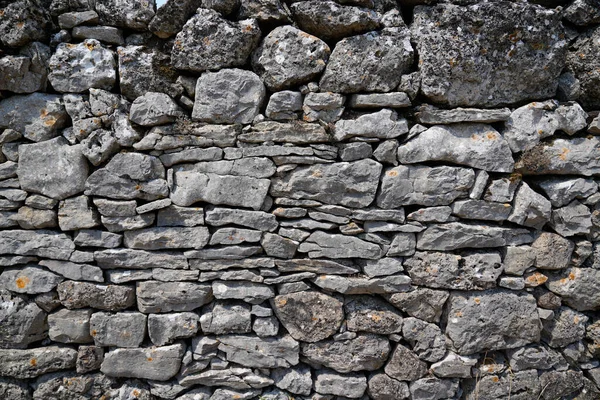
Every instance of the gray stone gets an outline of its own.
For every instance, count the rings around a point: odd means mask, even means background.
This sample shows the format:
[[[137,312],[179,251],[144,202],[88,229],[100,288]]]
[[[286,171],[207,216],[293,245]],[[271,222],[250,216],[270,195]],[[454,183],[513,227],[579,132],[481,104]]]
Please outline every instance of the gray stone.
[[[363,296],[346,296],[344,306],[346,317],[347,330],[355,332],[364,332],[380,334],[384,335],[401,332],[403,320],[401,314],[393,307],[388,303],[375,297],[362,295]]]
[[[572,74],[577,81],[579,86],[579,93],[578,100],[586,109],[596,109],[600,104],[598,100],[598,83],[600,76],[596,70],[598,66],[598,62],[594,57],[598,50],[598,46],[597,39],[600,33],[599,27],[593,27],[578,36],[574,42],[572,47],[567,55],[567,65]]]
[[[5,348],[11,349],[18,348],[25,348],[28,344],[38,341],[47,337],[48,328],[46,322],[46,313],[33,302],[28,301],[24,296],[17,295],[0,288],[0,301],[3,306],[0,309],[0,349]]]
[[[120,150],[119,144],[114,136],[110,131],[99,129],[97,129],[84,139],[81,142],[81,147],[83,155],[95,166],[97,166],[104,162]]]
[[[174,68],[198,72],[210,69],[215,70],[223,68],[243,66],[258,43],[260,39],[261,32],[256,21],[252,19],[244,20],[235,23],[222,18],[216,11],[205,9],[199,9],[195,15],[185,23],[182,30],[177,34],[171,55]]]
[[[23,0],[2,4],[2,20],[0,20],[0,35],[2,44],[6,46],[13,47],[23,46],[32,41],[39,40],[44,40],[47,33],[47,29],[51,28],[52,21],[47,9],[40,3],[35,3],[31,1]]]
[[[439,379],[435,377],[426,377],[410,383],[410,392],[413,399],[417,400],[421,400],[453,398],[460,392],[458,380],[444,379]]]
[[[127,308],[131,306],[135,303],[135,294],[133,289],[129,287],[112,285],[98,285],[85,282],[66,281],[59,284],[57,288],[60,301],[66,308],[71,309],[90,307],[105,310],[109,310],[114,311]]]
[[[172,249],[188,248],[199,249],[203,248],[208,243],[210,235],[207,228],[203,227],[157,227],[130,231],[124,232],[124,245],[129,248],[149,250]]]
[[[330,234],[320,231],[315,231],[299,246],[298,251],[305,253],[309,253],[309,257],[314,258],[322,257],[333,258],[354,258],[377,259],[382,257],[382,250],[378,245],[353,237],[342,235]]]
[[[600,149],[600,138],[595,136],[589,136],[570,139],[556,138],[551,143],[547,142],[543,142],[523,153],[521,157],[515,165],[516,171],[526,175],[544,175],[548,174],[565,175],[571,174],[589,176],[600,173],[600,165],[597,160]]]
[[[143,214],[162,209],[169,207],[172,203],[170,199],[160,199],[162,200],[158,200],[151,202],[150,202],[138,207],[136,207],[136,212],[139,214]]]
[[[179,106],[169,95],[158,92],[146,92],[145,94],[135,99],[132,104],[129,118],[131,121],[143,126],[151,126],[167,124],[175,121],[177,117],[180,117],[184,115],[182,110]]]
[[[21,50],[19,56],[6,56],[0,59],[0,72],[6,78],[0,84],[0,89],[10,91],[16,93],[31,93],[37,91],[45,91],[47,83],[47,64],[51,54],[50,49],[45,45],[39,42],[35,42]]]
[[[414,290],[403,293],[394,293],[385,297],[391,304],[410,315],[428,322],[439,322],[442,314],[443,307],[450,294],[445,291],[428,289],[427,288],[418,287]]]
[[[49,338],[55,342],[70,343],[89,343],[93,341],[90,335],[90,318],[93,312],[91,309],[77,310],[72,310],[62,309],[48,315],[49,334]]]
[[[72,34],[73,38],[78,39],[94,39],[105,43],[117,45],[122,45],[126,42],[123,36],[123,32],[119,29],[113,27],[101,26],[96,27],[84,26],[78,26],[73,29]]]
[[[4,269],[0,275],[0,287],[16,293],[31,294],[45,293],[54,289],[59,283],[63,281],[62,277],[38,267],[33,264],[28,264],[27,266],[19,268],[12,268]]]
[[[510,117],[511,113],[509,108],[495,109],[457,108],[447,110],[438,108],[428,104],[424,104],[418,108],[416,115],[417,121],[423,124],[435,125],[438,124],[451,124],[464,122],[487,123],[505,121]]]
[[[338,300],[328,295],[317,292],[299,292],[285,295],[280,295],[271,300],[271,304],[276,316],[293,338],[305,342],[316,342],[327,338],[336,333],[344,318],[342,303]]]
[[[26,383],[11,379],[7,378],[0,378],[0,396],[7,399],[22,400],[27,400],[31,398],[30,389]]]
[[[252,331],[259,337],[265,337],[276,336],[279,331],[279,322],[277,318],[273,316],[269,317],[261,318],[255,318],[254,322],[252,326]]]
[[[275,292],[273,288],[263,284],[250,282],[220,281],[213,281],[212,286],[212,290],[216,299],[237,299],[242,300],[251,304],[259,304],[266,300],[275,297]]]
[[[137,295],[137,303],[139,311],[145,313],[163,313],[173,311],[192,311],[213,300],[213,291],[210,284],[190,282],[166,282],[144,281],[137,283],[136,293]]]
[[[338,204],[353,207],[365,207],[373,202],[382,165],[372,160],[361,160],[354,162],[344,162],[327,165],[317,165],[297,168],[289,173],[274,179],[270,194],[277,197],[287,197],[299,199],[307,199],[323,201],[327,204]]]
[[[276,368],[271,371],[271,377],[274,381],[274,384],[279,388],[295,394],[308,396],[311,392],[312,384],[311,370],[308,366],[301,364],[297,366],[288,368]]]
[[[467,253],[459,255],[437,252],[417,252],[414,256],[405,260],[404,265],[415,285],[436,288],[460,290],[479,290],[488,289],[496,286],[496,281],[503,270],[500,256],[497,252],[481,253]]]
[[[207,248],[200,250],[196,250],[188,251],[184,253],[189,259],[210,260],[225,260],[224,262],[225,266],[217,261],[209,267],[214,267],[222,269],[230,268],[231,260],[238,260],[258,254],[262,252],[262,248],[259,246],[234,246],[236,245],[219,248]],[[196,268],[201,264],[198,260],[194,266]],[[253,265],[251,262],[247,265]]]
[[[378,108],[402,108],[411,106],[411,101],[405,92],[392,92],[390,93],[353,94],[347,101],[347,106],[351,108],[365,109]]]
[[[295,22],[299,25],[302,30],[315,35],[325,40],[329,40],[336,41],[347,36],[351,36],[373,30],[379,27],[380,17],[375,11],[357,7],[339,5],[332,1],[303,1],[296,2],[290,6]]]
[[[579,311],[583,311],[594,310],[600,307],[600,295],[598,290],[600,275],[600,270],[589,268],[578,268],[574,267],[566,270],[559,275],[553,275],[549,277],[546,285],[552,292],[561,297],[562,301],[567,305]]]
[[[33,94],[21,96],[17,95],[0,101],[0,127],[14,130],[21,134],[26,138],[37,142],[48,140],[59,135],[59,130],[66,125],[68,117],[60,96],[40,93],[33,93]]]
[[[20,227],[24,229],[35,229],[52,228],[57,226],[57,213],[53,210],[40,210],[28,207],[29,206],[23,206],[18,209],[18,212],[14,218],[15,223],[16,221]]]
[[[155,15],[148,25],[148,29],[155,35],[163,39],[165,39],[178,33],[183,27],[186,21],[192,17],[198,7],[200,7],[202,2],[201,0],[168,0],[161,6],[157,8]]]
[[[296,272],[300,271],[313,272],[319,274],[326,274],[337,275],[335,274],[348,275],[358,273],[359,269],[351,265],[344,264],[329,260],[291,259],[293,260],[276,260],[275,263],[280,272]]]
[[[270,97],[265,112],[266,117],[275,120],[291,120],[299,118],[297,112],[301,111],[303,102],[301,92],[285,90],[283,91],[275,92]]]
[[[99,225],[100,222],[98,214],[92,206],[88,196],[79,196],[64,200],[59,203],[58,220],[58,224],[63,231],[72,230],[77,230],[91,228]]]
[[[246,335],[227,335],[218,337],[219,343],[219,350],[226,353],[227,360],[247,367],[256,368],[286,368],[298,364],[299,360],[299,344],[288,335],[279,337],[260,338]]]
[[[363,373],[347,373],[342,375],[331,370],[323,369],[315,371],[314,389],[317,393],[325,395],[329,394],[349,398],[359,398],[363,395],[367,388],[367,380]]]
[[[503,203],[510,202],[512,201],[517,188],[521,182],[520,177],[514,175],[509,178],[503,178],[492,180],[486,191],[484,195],[483,200],[487,201]]]
[[[578,26],[582,26],[600,23],[600,11],[596,2],[592,0],[575,0],[563,11],[563,17],[568,21]]]
[[[507,203],[488,202],[484,200],[470,200],[460,200],[452,204],[452,213],[457,216],[464,219],[488,220],[493,221],[505,221],[510,215],[513,207]]]
[[[588,207],[587,207],[576,200],[566,206],[552,211],[552,216],[550,224],[555,231],[561,235],[564,236],[584,235],[589,233],[592,228],[592,214]]]
[[[555,131],[561,130],[571,135],[583,129],[587,126],[586,121],[587,114],[577,103],[573,103],[559,106],[557,101],[547,101],[545,102],[535,102],[521,107],[512,112],[506,124],[506,129],[504,135],[512,151],[516,153],[532,149],[543,139],[554,135]]]
[[[162,163],[168,167],[179,163],[186,162],[212,161],[216,161],[221,159],[223,155],[223,150],[217,147],[211,147],[206,149],[198,148],[191,148],[172,153],[164,154],[160,157]]]
[[[311,92],[307,94],[304,99],[303,110],[304,114],[302,118],[304,121],[309,122],[321,121],[327,123],[332,123],[338,121],[344,111],[343,105],[345,101],[345,96],[335,93],[328,92],[320,93]]]
[[[254,53],[252,59],[252,65],[255,72],[259,75],[270,90],[275,91],[291,88],[298,85],[306,83],[315,78],[323,71],[330,55],[330,50],[326,43],[314,36],[308,34],[290,25],[277,27],[268,34]]]
[[[477,359],[474,357],[467,357],[458,355],[455,353],[450,351],[443,359],[431,365],[431,369],[434,375],[440,378],[468,378],[472,377],[472,367],[477,364]]]
[[[397,167],[386,170],[381,180],[381,186],[377,201],[377,205],[382,208],[397,208],[404,205],[418,204],[428,206],[448,205],[457,198],[466,197],[474,181],[474,170],[464,168],[443,166],[439,167],[415,166],[406,166],[402,165]]]
[[[369,396],[375,400],[403,400],[411,398],[408,386],[406,383],[396,380],[383,373],[375,373],[369,377],[367,392]]]
[[[492,126],[483,124],[457,124],[449,126],[434,126],[423,132],[398,147],[398,159],[402,164],[432,161],[444,161],[468,166],[492,172],[512,172],[514,165],[511,151],[505,139]]]
[[[345,143],[340,145],[340,149],[339,156],[342,161],[353,161],[372,157],[372,148],[370,144],[362,142],[354,142],[352,143]]]
[[[215,231],[211,236],[210,245],[216,245],[220,244],[225,245],[233,245],[242,243],[246,242],[251,243],[255,243],[260,241],[262,236],[262,231],[238,228],[220,228]]]
[[[162,381],[168,380],[178,373],[185,348],[182,344],[176,344],[168,346],[148,348],[124,349],[116,349],[106,353],[101,366],[101,372],[108,376],[115,377],[129,377]]]
[[[551,12],[535,5],[512,3],[508,5],[490,3],[482,5],[470,5],[466,7],[452,4],[445,4],[432,7],[420,7],[415,10],[412,35],[417,39],[417,51],[420,57],[419,68],[422,78],[421,91],[430,100],[450,106],[471,106],[492,107],[502,104],[517,103],[529,99],[548,98],[554,96],[558,83],[558,77],[565,63],[567,41],[561,38],[563,29],[558,12]],[[439,37],[451,38],[440,44]],[[520,41],[526,45],[518,47],[514,45]]]
[[[535,255],[535,266],[540,269],[557,270],[564,269],[569,265],[574,248],[574,243],[571,241],[553,233],[548,232],[544,232],[532,243],[531,248]]]
[[[241,126],[237,125],[210,125],[194,122],[184,117],[178,119],[174,125],[168,125],[154,128],[140,141],[134,144],[133,147],[138,150],[164,150],[179,149],[185,146],[203,147],[222,146],[232,146],[235,144],[237,135],[241,132]]]
[[[75,367],[77,352],[76,350],[69,348],[53,346],[46,346],[46,347],[27,349],[28,350],[6,349],[0,349],[0,375],[20,379],[25,379],[34,378],[46,373],[68,369]]]
[[[251,333],[251,306],[241,301],[223,301],[219,300],[203,308],[200,320],[201,327],[204,334],[210,333],[219,335],[223,334],[244,333]]]
[[[534,265],[536,258],[536,252],[529,246],[509,246],[504,249],[505,252],[503,261],[504,269],[504,273],[515,275],[522,275],[530,267]]]
[[[151,340],[154,345],[159,346],[172,343],[175,339],[188,338],[194,336],[198,330],[198,314],[190,312],[183,313],[161,314],[150,314],[148,317],[148,333]]]
[[[136,269],[144,269],[161,267],[165,268],[180,269],[188,269],[188,264],[186,258],[181,254],[169,252],[153,252],[141,250],[127,249],[118,248],[120,249],[101,250],[94,253],[94,259],[99,267],[105,269],[125,268]]]
[[[93,202],[96,207],[101,215],[111,217],[126,217],[135,216],[136,212],[137,204],[135,200],[125,201],[110,200],[101,198],[94,198]]]
[[[148,24],[154,16],[154,2],[150,1],[146,3],[139,4],[134,0],[96,0],[96,10],[100,18],[101,24],[129,28],[135,30],[142,30],[146,29]]]
[[[292,122],[286,123],[270,121],[265,121],[254,124],[247,132],[237,136],[240,141],[252,143],[262,143],[268,141],[300,144],[323,143],[327,143],[331,141],[330,135],[319,124],[313,123]]]
[[[87,23],[93,24],[98,22],[98,15],[95,11],[89,10],[91,11],[71,12],[64,13],[58,16],[58,23],[61,29],[70,29],[76,26],[81,25]]]
[[[554,318],[543,321],[543,327],[541,335],[543,341],[552,347],[564,347],[580,340],[585,336],[585,327],[588,321],[588,317],[584,314],[573,310],[567,307],[562,307],[555,311]]]
[[[430,362],[435,362],[440,360],[446,353],[446,339],[440,328],[436,325],[431,323],[427,323],[415,317],[405,318],[402,329],[402,335],[406,341],[410,343],[413,351],[417,354],[420,359]]]
[[[65,234],[44,230],[29,231],[25,230],[4,230],[0,232],[0,254],[32,255],[54,259],[64,260],[68,260],[76,247],[69,236]]]
[[[395,274],[403,271],[401,258],[386,257],[378,260],[365,260],[362,266],[362,270],[365,275],[370,278],[382,276],[387,276]]]
[[[554,177],[541,180],[539,186],[549,199],[554,207],[561,207],[566,205],[577,199],[583,200],[598,192],[598,186],[592,179],[580,178],[558,178]]]
[[[276,23],[289,22],[290,20],[289,15],[289,10],[283,6],[280,0],[269,0],[265,1],[257,0],[242,0],[238,16],[239,19],[246,18],[256,18],[258,21],[268,23]]]
[[[540,386],[544,388],[543,392],[540,393],[542,398],[547,400],[560,398],[572,395],[576,395],[583,386],[583,372],[570,370],[568,371],[553,371],[543,372],[540,376]]]
[[[355,339],[337,341],[331,340],[320,341],[315,343],[302,343],[302,355],[312,363],[319,364],[332,369],[338,372],[345,373],[359,371],[373,371],[382,367],[388,357],[390,350],[390,345],[388,339],[381,336],[369,334],[358,334]]]
[[[164,179],[165,171],[158,158],[140,153],[118,153],[103,167],[91,174],[85,183],[85,194],[89,195],[107,197],[122,200],[128,200],[138,198],[150,201],[166,197],[168,193],[167,183]]]
[[[87,264],[80,264],[66,261],[42,260],[38,264],[47,268],[51,271],[61,275],[67,279],[76,280],[80,280],[96,282],[103,282],[104,280],[102,270],[96,266]]]
[[[399,233],[395,235],[388,251],[385,255],[389,257],[392,256],[394,257],[399,256],[410,256],[414,254],[415,250],[416,243],[415,234],[410,232],[406,233]],[[366,229],[369,222],[365,223],[365,232],[376,232],[379,230],[370,229]]]
[[[102,216],[101,219],[102,224],[111,232],[113,233],[139,229],[151,226],[154,222],[155,217],[154,214],[146,214],[142,215],[127,217],[108,217]]]
[[[91,88],[96,88],[108,90],[112,89],[116,80],[116,65],[113,52],[107,49],[103,48],[100,42],[94,39],[87,39],[78,45],[62,43],[58,46],[56,51],[49,61],[49,67],[50,71],[48,78],[54,89],[60,92],[70,92],[79,93],[84,92]]]
[[[419,359],[417,355],[407,348],[402,345],[398,344],[395,348],[390,357],[389,360],[384,369],[385,373],[392,378],[401,381],[413,381],[418,379],[427,373],[427,364]]]
[[[326,290],[338,292],[344,294],[381,294],[401,292],[409,290],[411,279],[405,275],[394,275],[385,277],[368,279],[360,277],[346,277],[335,275],[322,275],[312,280],[314,284]]]
[[[548,347],[541,345],[531,345],[520,348],[507,350],[508,359],[511,369],[516,372],[531,369],[537,369],[544,370],[559,366],[562,356],[556,351]]]
[[[146,332],[146,315],[136,312],[125,311],[117,313],[96,312],[91,317],[89,329],[96,346],[129,347],[139,347],[145,338]]]
[[[448,301],[448,321],[446,329],[446,334],[452,342],[452,346],[458,354],[463,355],[471,354],[485,350],[493,350],[514,348],[539,341],[541,329],[535,298],[529,294],[519,293],[507,290],[492,290],[481,292],[452,292]]]
[[[236,367],[232,368],[207,370],[197,374],[188,375],[179,380],[183,388],[194,385],[213,386],[224,386],[239,390],[254,388],[261,388],[271,385],[274,381],[259,373],[253,373],[251,369],[245,368]],[[222,390],[224,400],[231,397],[226,397],[225,394],[236,396],[236,390],[224,389],[216,389],[212,398],[220,397],[219,390]],[[226,361],[222,362],[226,365]],[[213,363],[212,367],[216,366]]]
[[[403,118],[399,118],[395,110],[388,109],[384,109],[380,111],[360,116],[353,120],[344,119],[339,121],[335,124],[334,137],[338,141],[342,141],[354,137],[388,139],[395,138],[408,132],[408,128],[407,121]]]
[[[538,377],[538,372],[534,370],[528,370],[514,373],[510,372],[497,375],[491,374],[485,376],[479,379],[468,380],[464,386],[464,391],[467,396],[476,398],[484,395],[486,399],[501,399],[509,396],[513,399],[525,400],[540,397],[540,389]]]
[[[204,210],[198,207],[194,208],[188,208],[171,205],[158,211],[157,226],[178,226],[191,227],[205,224],[204,223]]]
[[[268,256],[280,258],[285,258],[289,259],[293,258],[299,245],[299,242],[278,235],[265,232],[261,240],[261,245]]]

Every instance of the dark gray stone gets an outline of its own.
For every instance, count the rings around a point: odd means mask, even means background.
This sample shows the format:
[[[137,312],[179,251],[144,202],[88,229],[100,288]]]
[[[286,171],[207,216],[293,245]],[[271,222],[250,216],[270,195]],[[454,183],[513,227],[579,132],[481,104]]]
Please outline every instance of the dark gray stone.
[[[144,313],[163,313],[173,311],[192,311],[210,302],[213,298],[213,291],[210,284],[190,282],[167,282],[143,281],[137,283],[136,293],[138,309]]]
[[[60,301],[66,308],[71,309],[90,307],[105,310],[115,311],[131,307],[135,302],[135,293],[133,288],[125,286],[107,285],[98,285],[85,282],[66,281],[59,284],[57,288]]]

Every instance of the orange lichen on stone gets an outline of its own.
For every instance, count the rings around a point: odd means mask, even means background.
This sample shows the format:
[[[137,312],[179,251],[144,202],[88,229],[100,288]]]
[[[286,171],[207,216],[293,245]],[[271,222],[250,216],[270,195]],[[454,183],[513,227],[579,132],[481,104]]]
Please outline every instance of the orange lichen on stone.
[[[33,357],[30,361],[30,365],[33,367],[36,367],[37,365],[37,360],[34,358]]]
[[[395,177],[399,174],[397,173],[399,172],[395,171],[391,170],[393,171],[389,171],[385,174],[391,177]]]
[[[30,281],[30,280],[28,277],[24,276],[19,276],[16,280],[16,284],[17,288],[21,289],[25,288]]]
[[[474,298],[474,301],[476,304],[480,304],[481,301],[480,298],[476,298],[478,297]]]
[[[567,148],[563,148],[560,155],[559,156],[560,159],[564,161],[567,157],[567,154],[571,151]]]
[[[536,272],[526,278],[526,281],[529,285],[534,286],[538,286],[544,283],[548,280],[548,277],[538,272]]]

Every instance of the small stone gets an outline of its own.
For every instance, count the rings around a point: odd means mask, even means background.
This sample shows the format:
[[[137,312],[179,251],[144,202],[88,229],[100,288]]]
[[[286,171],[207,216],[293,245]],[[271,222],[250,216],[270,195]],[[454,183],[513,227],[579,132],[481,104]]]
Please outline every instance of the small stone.
[[[79,346],[78,349],[76,365],[76,370],[78,374],[82,374],[100,369],[101,364],[103,360],[104,354],[104,350],[102,347],[92,346]]]
[[[125,44],[125,40],[123,36],[123,32],[119,29],[113,27],[101,26],[96,27],[84,26],[77,26],[72,30],[72,34],[73,38],[78,39],[94,39],[105,43],[117,45],[121,45]]]
[[[461,356],[453,352],[448,352],[448,354],[441,360],[431,365],[431,369],[434,375],[440,378],[468,378],[472,377],[472,367],[477,364],[477,359],[473,357],[469,357]]]
[[[554,230],[561,235],[567,237],[581,234],[584,235],[589,233],[592,228],[592,214],[588,207],[587,207],[576,200],[566,206],[552,211],[552,217],[550,223]]]
[[[250,282],[237,282],[233,281],[229,282],[225,281],[213,281],[212,286],[212,290],[216,299],[239,299],[252,304],[259,304],[268,299],[275,297],[275,293],[272,287],[263,284]]]
[[[161,267],[175,269],[188,269],[188,264],[186,258],[181,254],[169,252],[153,252],[141,250],[127,249],[118,248],[120,249],[101,250],[94,253],[94,259],[99,267],[105,269],[125,268],[138,269],[144,269]]]
[[[506,203],[512,201],[517,188],[521,182],[520,178],[516,176],[509,178],[503,178],[497,179],[492,181],[485,192],[483,200],[493,202]]]
[[[14,218],[13,216],[14,221],[17,222],[20,227],[24,229],[35,229],[52,228],[57,226],[57,213],[53,210],[40,210],[28,207],[27,205],[19,208],[18,212]]]
[[[184,347],[181,343],[168,346],[148,348],[124,349],[116,349],[106,353],[100,369],[106,376],[121,377],[128,377],[164,381],[168,380],[177,374],[179,370],[184,352]]]
[[[63,281],[62,277],[38,267],[33,264],[29,264],[22,268],[14,269],[10,268],[4,269],[0,275],[0,287],[16,293],[31,294],[45,293],[54,289],[59,283]]]
[[[145,30],[148,24],[154,16],[154,3],[152,2],[137,4],[135,0],[97,0],[95,8],[100,18],[100,24],[129,28],[135,30]]]
[[[274,381],[274,384],[279,388],[295,394],[308,396],[311,392],[312,384],[311,370],[308,366],[301,364],[297,366],[288,368],[279,368],[271,370],[271,377]]]
[[[543,345],[530,345],[524,347],[508,350],[507,353],[511,369],[516,372],[531,369],[536,369],[545,370],[554,367],[558,367],[563,357],[556,351]]]
[[[49,337],[53,341],[65,343],[89,343],[93,341],[90,335],[90,318],[93,312],[91,309],[77,310],[72,310],[63,309],[48,315]]]
[[[89,329],[96,346],[133,347],[139,347],[143,340],[146,334],[146,315],[136,312],[129,312],[127,311],[113,314],[102,312],[96,312],[91,317]]]
[[[207,245],[209,240],[210,235],[207,228],[203,227],[157,227],[153,228],[141,229],[133,231],[126,231],[124,234],[124,245],[130,248],[148,250],[173,249],[187,248],[200,249]]]
[[[402,108],[411,106],[411,101],[405,92],[393,92],[391,93],[382,93],[360,94],[355,94],[349,97],[347,104],[347,107],[361,109],[382,108]]]
[[[598,186],[592,179],[580,178],[550,178],[540,181],[539,185],[542,190],[548,197],[554,207],[561,207],[566,205],[577,199],[584,200],[598,191]]]
[[[133,289],[129,287],[110,285],[97,285],[85,282],[65,281],[58,285],[57,289],[61,303],[69,309],[73,309],[89,307],[105,310],[109,310],[114,311],[127,308],[131,306],[135,303],[135,294]]]
[[[314,388],[316,392],[324,395],[328,394],[350,398],[359,398],[363,395],[367,388],[367,381],[364,374],[354,373],[339,374],[334,371],[325,369],[316,370],[314,384]]]
[[[279,329],[279,322],[277,318],[273,316],[269,317],[263,318],[256,318],[252,326],[252,331],[259,337],[266,337],[277,336]]]
[[[435,377],[426,377],[410,383],[410,390],[412,398],[416,400],[425,399],[436,399],[451,398],[455,397],[460,390],[459,387],[459,381],[455,379],[439,379]]]
[[[46,91],[48,73],[47,64],[51,54],[50,48],[43,44],[38,42],[34,42],[26,47],[22,48],[18,56],[7,55],[0,59],[0,72],[6,78],[0,84],[0,89],[10,91],[16,93],[32,93],[38,91]]]
[[[440,109],[434,106],[427,104],[423,104],[418,110],[416,116],[418,121],[423,124],[435,125],[438,124],[449,124],[467,122],[488,123],[505,121],[511,116],[511,110],[507,108],[487,110],[489,109],[463,108],[459,107],[450,110]]]
[[[535,253],[535,267],[542,269],[557,270],[566,268],[569,264],[574,247],[574,242],[564,238],[559,235],[547,232],[543,232],[533,243],[531,246]]]
[[[542,338],[550,347],[563,347],[582,339],[585,335],[585,328],[588,318],[585,314],[575,311],[567,307],[562,307],[555,311],[554,319],[543,321]]]
[[[406,383],[396,380],[383,373],[375,373],[369,377],[368,384],[368,388],[367,392],[372,399],[377,400],[405,400],[410,398],[410,394],[408,386]]]
[[[204,211],[201,207],[190,208],[180,207],[175,205],[171,205],[158,211],[157,226],[178,226],[191,227],[205,224],[204,223]]]
[[[87,196],[79,196],[64,200],[59,203],[58,223],[62,231],[71,230],[77,230],[91,228],[99,225],[100,222],[96,211],[92,208],[90,200]]]
[[[449,295],[447,291],[436,290],[419,287],[414,290],[403,293],[394,293],[386,297],[389,302],[396,307],[412,316],[428,322],[439,322],[442,314],[443,307]]]
[[[302,110],[303,101],[301,92],[285,90],[283,91],[275,92],[270,97],[265,112],[266,117],[275,120],[293,120],[298,118],[298,112]]]
[[[171,97],[166,94],[157,92],[148,92],[134,100],[131,106],[130,117],[131,121],[143,126],[151,126],[167,124],[175,121],[177,117],[183,116],[183,112],[177,103]]]
[[[67,279],[76,280],[80,280],[96,282],[104,282],[102,271],[101,269],[93,265],[81,264],[65,261],[43,260],[38,264],[47,268],[51,271],[61,275]]]
[[[107,49],[103,48],[100,42],[94,39],[87,39],[82,43],[77,45],[62,43],[58,46],[56,51],[49,61],[49,67],[50,71],[48,78],[54,89],[60,92],[70,92],[79,93],[84,92],[91,88],[96,88],[108,90],[112,89],[116,80],[116,65],[113,52]]]
[[[362,295],[363,296],[347,296],[345,300],[344,308],[346,316],[347,330],[357,332],[365,332],[385,335],[400,332],[402,328],[403,319],[400,313],[388,303],[374,297]]]
[[[101,215],[109,217],[127,217],[136,215],[136,210],[137,204],[135,200],[127,201],[121,201],[111,200],[99,198],[94,198],[93,202],[96,207]]]
[[[280,367],[285,368],[298,364],[299,360],[299,344],[288,335],[279,337],[258,338],[254,336],[242,335],[227,335],[219,337],[219,350],[226,353],[227,360],[251,368],[276,368]]]
[[[213,291],[210,284],[190,282],[166,282],[144,281],[137,283],[136,293],[137,295],[137,303],[139,311],[145,313],[163,313],[173,311],[192,311],[213,300]]]
[[[311,258],[323,257],[334,258],[354,258],[377,259],[382,257],[382,250],[378,245],[364,241],[360,239],[343,235],[328,234],[321,231],[314,232],[299,246],[298,251],[308,253]]]
[[[417,354],[420,359],[430,362],[438,362],[446,353],[446,339],[440,328],[436,325],[431,323],[427,323],[411,316],[410,318],[404,319],[402,330],[402,337],[411,344],[413,352]]]
[[[11,306],[0,308],[0,348],[14,349],[15,348],[24,348],[29,344],[43,339],[47,337],[48,327],[46,323],[46,313],[32,301],[27,300],[27,298],[10,292],[4,289],[0,289],[0,304],[6,304]]]
[[[238,301],[219,301],[219,300],[203,308],[202,314],[200,321],[202,332],[206,334],[211,333],[219,335],[223,334],[242,333],[251,333],[251,306],[245,303]]]
[[[505,254],[503,262],[505,273],[520,276],[530,267],[534,265],[536,257],[536,252],[529,246],[509,246],[505,248]]]
[[[598,289],[599,284],[600,270],[591,268],[580,268],[572,267],[559,274],[550,276],[546,284],[549,290],[560,297],[565,304],[579,311],[585,311],[597,309],[600,305],[600,295]]]
[[[58,16],[58,22],[61,29],[70,29],[82,24],[88,23],[93,24],[98,22],[98,15],[95,11],[89,10],[91,11],[72,12],[64,13]]]
[[[81,142],[82,154],[96,167],[107,160],[121,149],[117,140],[110,131],[99,129],[97,129],[84,139]]]
[[[422,377],[427,374],[427,364],[419,359],[416,354],[407,348],[399,344],[395,348],[389,360],[384,369],[386,374],[392,378],[401,381],[413,381]]]
[[[153,344],[157,346],[161,346],[169,344],[178,339],[193,337],[197,332],[199,327],[198,322],[199,319],[197,313],[188,312],[183,313],[161,314],[150,314],[148,317],[148,334]]]
[[[388,109],[384,109],[380,111],[360,116],[354,120],[343,119],[335,123],[334,136],[337,141],[342,141],[354,137],[360,137],[386,139],[392,139],[408,132],[407,121],[403,118],[399,118],[395,110]]]

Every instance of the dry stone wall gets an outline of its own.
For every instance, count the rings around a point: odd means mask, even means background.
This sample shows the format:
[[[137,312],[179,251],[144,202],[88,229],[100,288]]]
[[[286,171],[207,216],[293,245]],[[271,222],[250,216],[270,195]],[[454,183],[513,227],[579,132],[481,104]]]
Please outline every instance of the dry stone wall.
[[[153,0],[0,0],[0,400],[166,399],[195,400],[469,399],[473,400],[600,399],[600,122],[600,3],[596,0],[477,1],[369,0],[169,0],[157,10]]]

